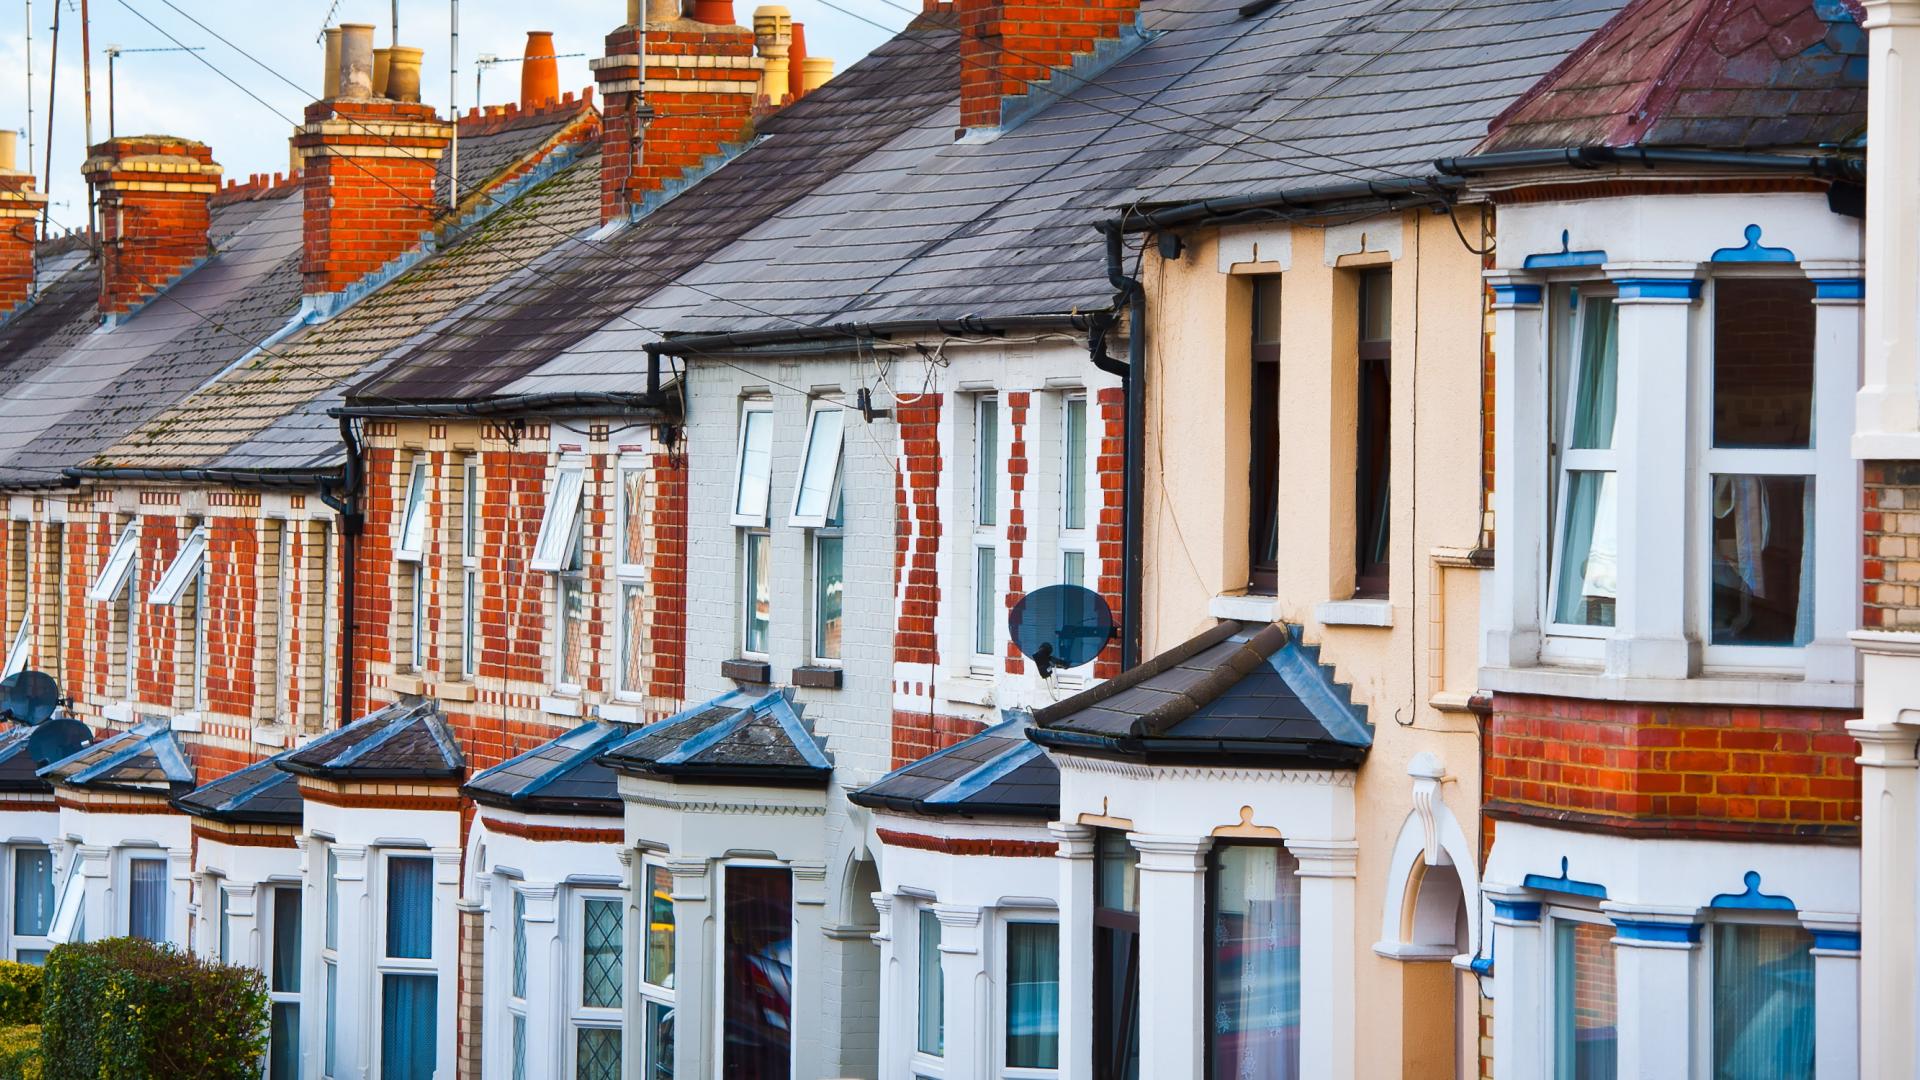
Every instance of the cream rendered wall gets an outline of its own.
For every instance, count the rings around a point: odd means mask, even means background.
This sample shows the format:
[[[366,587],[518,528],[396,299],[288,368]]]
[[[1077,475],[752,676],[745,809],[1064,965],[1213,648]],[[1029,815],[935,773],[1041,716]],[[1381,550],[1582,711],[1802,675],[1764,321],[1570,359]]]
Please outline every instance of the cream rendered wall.
[[[1188,234],[1182,258],[1164,261],[1150,244],[1141,276],[1148,292],[1148,457],[1145,490],[1145,655],[1160,653],[1213,623],[1213,614],[1258,614],[1298,624],[1369,710],[1376,741],[1358,780],[1355,982],[1358,1016],[1357,1076],[1451,1076],[1455,1038],[1445,1027],[1447,990],[1459,979],[1440,963],[1389,959],[1374,952],[1382,917],[1386,894],[1411,868],[1391,865],[1395,843],[1414,808],[1409,763],[1422,752],[1436,756],[1447,772],[1441,796],[1477,851],[1479,790],[1477,720],[1462,708],[1472,677],[1460,673],[1477,639],[1478,571],[1466,568],[1465,553],[1480,545],[1481,407],[1484,311],[1480,257],[1468,251],[1445,214],[1426,211],[1335,224],[1261,225]],[[1351,598],[1355,467],[1357,268],[1385,265],[1394,269],[1390,626],[1325,625],[1315,613],[1322,603]],[[1250,274],[1282,273],[1280,480],[1281,553],[1276,597],[1246,598],[1251,298]],[[1456,210],[1468,238],[1481,235],[1477,209]],[[1457,1037],[1474,1046],[1478,1021],[1462,1016]]]

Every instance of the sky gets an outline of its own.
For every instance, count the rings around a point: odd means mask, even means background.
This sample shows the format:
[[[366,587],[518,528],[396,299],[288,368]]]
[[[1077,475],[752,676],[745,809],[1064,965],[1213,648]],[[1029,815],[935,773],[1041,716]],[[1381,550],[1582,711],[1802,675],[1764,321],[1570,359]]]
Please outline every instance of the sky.
[[[394,5],[388,0],[90,0],[95,142],[108,134],[106,47],[126,50],[115,62],[114,130],[121,134],[168,134],[206,142],[230,180],[288,168],[288,138],[306,103],[318,96],[323,63],[320,29],[344,21],[376,24],[376,45],[388,45]],[[86,196],[79,170],[85,155],[80,0],[0,0],[0,127],[25,131],[28,120],[28,17],[31,13],[33,169],[52,196],[51,217],[59,226],[76,227],[85,217]],[[475,58],[523,56],[527,30],[553,31],[563,92],[593,85],[587,60],[601,51],[605,34],[625,19],[625,0],[545,0],[535,5],[506,0],[461,0],[459,104],[463,111],[474,104]],[[833,57],[840,71],[908,23],[920,0],[784,0],[796,20],[806,25],[810,55]],[[401,43],[423,48],[423,98],[444,110],[450,97],[449,0],[397,0]],[[518,98],[518,63],[504,63],[482,71],[482,101],[498,105]],[[50,186],[45,155],[55,4],[62,6]],[[735,0],[737,20],[748,26],[757,0]],[[200,46],[200,52],[134,52]],[[19,167],[25,168],[27,139],[22,135]]]

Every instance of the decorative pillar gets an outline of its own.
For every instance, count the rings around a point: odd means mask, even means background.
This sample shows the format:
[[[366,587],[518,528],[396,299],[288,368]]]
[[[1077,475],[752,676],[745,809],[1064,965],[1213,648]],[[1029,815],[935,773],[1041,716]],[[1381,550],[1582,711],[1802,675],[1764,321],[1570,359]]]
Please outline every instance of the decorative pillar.
[[[946,1080],[990,1080],[992,1074],[990,1004],[982,908],[937,904],[932,908],[941,926],[940,950],[944,993],[944,1073]]]
[[[1630,265],[1608,269],[1618,288],[1616,303],[1619,321],[1616,450],[1626,464],[1617,479],[1618,568],[1619,593],[1614,636],[1608,640],[1606,668],[1610,675],[1685,679],[1693,668],[1695,647],[1686,632],[1687,554],[1684,545],[1670,543],[1677,523],[1686,519],[1688,471],[1673,461],[1674,434],[1688,429],[1690,318],[1701,289],[1690,268],[1682,273]]]
[[[1204,1075],[1206,1033],[1210,1030],[1205,1014],[1205,865],[1211,838],[1127,833],[1127,838],[1138,852],[1140,921],[1139,954],[1140,1074],[1144,1077],[1196,1077]],[[1312,992],[1303,993],[1302,1037],[1309,1024],[1304,1011]],[[1303,1074],[1315,1075],[1303,1059]]]
[[[236,885],[216,880],[216,889],[224,888],[227,899],[228,954],[225,963],[269,970],[263,951],[257,913],[257,888],[254,884]],[[220,925],[218,895],[213,898],[213,918],[210,922],[212,930],[200,951],[205,955],[218,956]]]
[[[675,1076],[697,1077],[717,1076],[717,1063],[712,1061],[717,1020],[713,978],[721,959],[716,952],[713,880],[707,860],[699,858],[670,858],[665,862],[672,877],[675,918]]]
[[[530,1076],[536,1067],[560,1071],[565,1060],[562,1046],[564,999],[566,988],[563,944],[560,933],[559,889],[552,883],[534,884],[518,883],[512,888],[523,897],[526,928],[526,958],[527,1051]]]
[[[1920,659],[1920,645],[1905,645],[1915,655],[1899,656],[1890,641],[1864,641],[1861,633],[1866,718],[1848,724],[1849,732],[1861,743],[1860,770],[1862,788],[1860,1013],[1861,1075],[1874,1078],[1915,1077],[1916,1073],[1916,1003],[1920,1003],[1914,961],[1920,937],[1916,932],[1916,846],[1920,841],[1915,817],[1920,814],[1920,769],[1916,760],[1920,728],[1891,721],[1905,712],[1899,705],[1901,695],[1915,695],[1914,675],[1900,672]]]
[[[336,1070],[357,1077],[372,1075],[374,1040],[379,1029],[375,1012],[377,996],[372,989],[376,942],[376,911],[368,873],[371,856],[368,847],[335,845],[331,849],[335,857],[338,906],[338,991],[334,1024],[337,1048]],[[322,918],[315,923],[324,934],[326,893],[323,867],[318,910]],[[325,1018],[313,1033],[316,1047],[325,1040]],[[323,971],[314,984],[324,1000],[325,987]],[[324,1009],[314,1010],[317,1017]]]
[[[1813,603],[1813,637],[1804,649],[1807,681],[1853,683],[1858,679],[1858,661],[1849,637],[1861,614],[1861,471],[1848,446],[1836,437],[1815,442],[1819,473],[1814,490],[1815,581]],[[1861,350],[1861,306],[1864,287],[1858,263],[1809,263],[1802,265],[1815,284],[1815,430],[1829,433],[1851,430]]]
[[[1301,1076],[1348,1080],[1355,1076],[1355,1043],[1358,1036],[1355,1015],[1355,879],[1358,844],[1352,840],[1287,840],[1286,847],[1299,863],[1298,875],[1301,880],[1301,946],[1300,950],[1301,1006]]]
[[[1486,954],[1493,957],[1495,1006],[1493,1010],[1494,1068],[1498,1080],[1522,1080],[1539,1074],[1551,1061],[1546,1040],[1546,1017],[1551,1009],[1543,998],[1544,982],[1541,905],[1531,892],[1511,886],[1487,884],[1481,889],[1492,905],[1492,941]]]
[[[1494,526],[1499,536],[1500,553],[1489,586],[1492,591],[1484,607],[1483,656],[1487,664],[1504,667],[1528,667],[1538,663],[1541,644],[1540,605],[1534,600],[1546,556],[1542,532],[1521,526],[1542,516],[1536,511],[1541,478],[1547,477],[1547,362],[1543,324],[1543,284],[1500,271],[1487,276],[1494,293],[1495,404],[1500,420],[1494,431],[1497,478],[1492,499]]]
[[[830,1013],[828,988],[824,985],[825,935],[827,924],[826,866],[824,862],[791,862],[794,933],[794,970],[797,975],[792,989],[791,1012],[796,1076],[832,1076],[826,1067],[834,1032],[838,1031],[838,1018]]]
[[[1690,910],[1648,908],[1602,903],[1602,911],[1613,920],[1618,1011],[1618,1074],[1648,1080],[1689,1080],[1695,1022],[1693,972],[1700,931]]]
[[[1865,345],[1853,448],[1857,457],[1920,460],[1920,0],[1864,0],[1869,57],[1868,122],[1875,141],[1867,162],[1865,250]]]
[[[904,1030],[907,997],[902,983],[895,932],[895,897],[884,893],[876,892],[870,895],[879,917],[879,925],[871,937],[880,950],[880,987],[881,1013],[878,1034],[878,1059],[881,1075],[889,1075],[905,1066],[907,1050],[900,1033]]]
[[[1088,827],[1056,821],[1048,825],[1057,846],[1056,862],[1060,875],[1059,908],[1059,1080],[1091,1080],[1093,1047],[1094,945],[1093,923],[1095,830]]]
[[[1813,934],[1814,941],[1816,1058],[1814,1080],[1860,1080],[1860,935],[1858,922],[1852,915],[1800,912],[1801,923]]]

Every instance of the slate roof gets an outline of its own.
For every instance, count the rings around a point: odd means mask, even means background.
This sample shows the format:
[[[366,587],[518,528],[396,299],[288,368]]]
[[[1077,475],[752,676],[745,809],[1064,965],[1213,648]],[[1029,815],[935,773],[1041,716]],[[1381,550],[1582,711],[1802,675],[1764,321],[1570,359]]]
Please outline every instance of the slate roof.
[[[38,775],[38,766],[28,749],[28,741],[37,728],[15,724],[0,731],[0,792],[13,794],[48,793],[52,791],[52,783]]]
[[[194,771],[167,718],[156,717],[94,743],[68,757],[39,769],[39,775],[61,785],[85,789],[173,794],[189,789],[195,784]]]
[[[832,759],[801,718],[786,688],[760,692],[734,690],[639,730],[601,756],[600,760],[617,771],[677,778],[824,786],[831,777]]]
[[[1845,0],[1635,0],[1562,65],[1493,122],[1482,152],[1592,145],[1690,147],[1725,149],[1811,149],[1852,139],[1866,128],[1867,38],[1859,23],[1860,11]]]
[[[1303,645],[1298,628],[1275,624],[1260,626],[1227,621],[1103,684],[1038,711],[1028,737],[1054,751],[1161,761],[1226,760],[1267,764],[1300,763],[1322,766],[1358,766],[1373,741],[1364,706],[1353,704],[1349,687],[1334,682],[1332,669],[1318,662],[1318,648]]]
[[[425,701],[393,703],[275,759],[278,768],[300,775],[343,782],[389,779],[445,779],[459,777],[465,770],[465,760],[454,737],[441,716],[437,702]]]
[[[1059,811],[1059,776],[1057,766],[1027,735],[1033,718],[1016,714],[954,745],[892,771],[875,783],[848,796],[852,802],[862,806],[938,816],[1034,818],[1051,821]]]
[[[172,805],[191,815],[225,822],[296,826],[302,823],[304,802],[295,776],[279,767],[277,754],[204,785],[174,799]]]
[[[624,811],[614,772],[599,760],[600,755],[634,734],[635,726],[603,721],[584,723],[563,735],[478,774],[463,786],[463,792],[481,804],[525,811],[620,817]]]

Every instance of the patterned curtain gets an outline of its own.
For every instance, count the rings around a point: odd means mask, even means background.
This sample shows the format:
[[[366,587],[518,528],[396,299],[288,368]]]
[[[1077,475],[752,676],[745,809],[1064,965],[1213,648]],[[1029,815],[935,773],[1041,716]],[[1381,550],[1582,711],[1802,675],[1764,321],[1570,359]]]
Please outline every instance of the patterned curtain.
[[[1209,969],[1213,992],[1211,1046],[1214,1078],[1225,1080],[1299,1080],[1300,895],[1296,861],[1283,847],[1264,845],[1226,845],[1217,849],[1214,868]]]
[[[132,937],[153,942],[164,942],[167,938],[166,928],[167,908],[167,859],[134,859],[129,862],[131,885],[129,903],[129,930]]]

